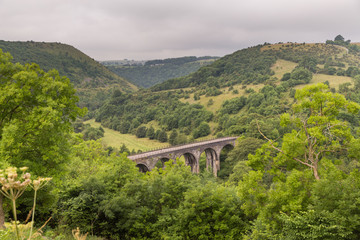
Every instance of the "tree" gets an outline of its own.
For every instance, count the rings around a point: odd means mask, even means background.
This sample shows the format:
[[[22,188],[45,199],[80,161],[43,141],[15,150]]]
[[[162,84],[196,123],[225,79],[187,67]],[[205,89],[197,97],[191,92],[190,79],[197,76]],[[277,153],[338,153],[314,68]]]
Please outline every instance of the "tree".
[[[305,240],[308,239],[314,240],[315,239],[350,239],[351,233],[346,227],[342,226],[343,217],[337,214],[332,213],[325,211],[321,211],[317,212],[312,210],[304,212],[296,213],[291,216],[288,216],[285,214],[280,215],[284,225],[281,238],[284,239]]]
[[[160,130],[162,131],[159,131],[158,137],[157,139],[161,142],[165,142],[169,139],[168,138],[167,134],[165,130]]]
[[[355,90],[359,90],[360,88],[360,75],[357,75],[353,77],[353,81]]]
[[[232,173],[235,166],[239,164],[239,162],[243,162],[246,161],[249,154],[254,154],[256,149],[260,147],[264,142],[264,141],[257,138],[249,137],[247,138],[242,138],[237,140],[237,143],[232,151],[229,152],[228,156],[225,161],[224,164],[222,164],[220,172],[228,176]],[[233,179],[239,179],[237,178],[239,177],[234,175],[238,175],[238,173],[234,173]]]
[[[312,78],[312,74],[309,70],[302,67],[298,67],[300,68],[295,68],[291,73],[291,79],[296,80],[296,84],[305,83],[309,83]]]
[[[101,233],[110,239],[114,238],[123,239],[176,239],[171,237],[166,237],[175,220],[175,215],[180,204],[184,200],[184,196],[189,189],[200,184],[200,176],[191,173],[190,168],[183,163],[179,162],[175,164],[168,160],[165,168],[158,171],[152,171],[147,174],[136,177],[136,181],[129,181],[124,188],[119,189],[117,193],[102,202],[101,209],[104,213],[104,219],[101,225]]]
[[[118,130],[120,131],[120,133],[124,134],[128,133],[131,126],[129,125],[131,125],[130,122],[126,121],[123,121],[123,123],[122,121]]]
[[[185,198],[177,211],[174,224],[170,228],[171,236],[168,237],[171,239],[240,239],[241,235],[244,234],[248,226],[248,223],[244,213],[241,209],[241,200],[236,194],[235,188],[218,185],[214,183],[209,183],[205,185],[199,185],[185,192]]]
[[[206,122],[202,122],[198,128],[194,130],[193,136],[195,139],[201,137],[209,135],[211,133],[210,128],[210,127]]]
[[[176,141],[178,136],[178,132],[175,130],[173,130],[170,135],[169,138],[169,143],[172,145],[176,145],[177,143]]]
[[[342,42],[346,39],[341,35],[340,34],[338,35],[334,38],[334,41],[338,41]]]
[[[282,221],[282,233],[284,236],[280,239],[359,239],[360,235],[359,229],[360,223],[359,198],[360,200],[360,176],[359,172],[356,168],[349,174],[345,174],[329,161],[327,163],[326,176],[315,182],[312,187],[310,196],[311,206],[306,212],[302,211],[298,213],[286,214],[281,214],[280,218]]]
[[[124,143],[123,143],[120,148],[119,151],[121,153],[126,153],[130,154],[130,151]]]
[[[329,153],[333,153],[348,150],[353,139],[349,127],[346,122],[341,121],[336,118],[342,110],[354,114],[358,113],[360,108],[359,104],[346,100],[344,96],[340,94],[330,92],[327,85],[322,83],[314,85],[308,86],[296,92],[295,98],[297,101],[293,106],[293,116],[287,113],[283,114],[281,118],[281,126],[293,126],[294,128],[291,133],[284,134],[282,148],[277,147],[272,140],[266,137],[259,128],[260,133],[267,139],[272,147],[280,153],[286,159],[291,159],[310,168],[313,172],[315,179],[321,179],[318,172],[320,160]]]
[[[220,112],[221,115],[228,114],[233,114],[237,113],[245,106],[246,102],[246,98],[244,96],[240,96],[242,97],[233,98],[229,100],[224,101],[221,107]]]
[[[316,72],[317,60],[316,58],[308,56],[304,56],[301,61],[300,61],[298,66],[301,67],[302,67],[312,72]]]
[[[154,135],[154,139],[160,140],[159,139],[159,138],[161,131],[159,128],[158,131],[157,129]]]
[[[78,99],[75,95],[75,91],[68,78],[59,76],[59,73],[55,69],[45,73],[37,64],[13,64],[11,55],[7,53],[3,53],[0,48],[0,152],[1,166],[5,161],[16,167],[28,166],[36,175],[48,175],[57,178],[68,158],[70,147],[68,140],[73,129],[71,123],[79,116],[84,115],[87,109],[81,109],[76,106]]]
[[[104,137],[104,131],[101,127],[97,128],[94,128],[90,126],[86,126],[85,130],[83,132],[83,136],[84,140],[95,140]]]
[[[286,81],[290,79],[291,77],[291,73],[285,73],[281,79],[281,81]]]
[[[346,75],[352,77],[353,77],[360,74],[360,69],[356,67],[352,66],[350,66],[345,72]]]
[[[153,127],[151,126],[147,129],[146,133],[146,137],[148,137],[150,139],[154,139],[155,137],[155,131]]]
[[[0,143],[0,155],[2,159],[7,161],[16,166],[26,165],[38,174],[46,175],[54,173],[54,176],[60,170],[55,168],[66,160],[67,145],[66,144],[68,135],[72,130],[71,122],[75,120],[77,116],[82,115],[87,110],[82,110],[75,105],[79,98],[75,96],[75,91],[68,78],[64,77],[60,77],[56,70],[45,72],[35,64],[20,65],[11,63],[11,55],[4,53],[0,49]],[[49,173],[52,168],[53,172]]]
[[[138,126],[136,133],[136,137],[140,138],[144,138],[146,136],[147,128],[144,126],[140,126],[139,128]]]
[[[114,196],[117,196],[126,183],[141,177],[139,172],[133,161],[127,158],[125,154],[118,154],[114,153],[110,155],[103,147],[100,141],[81,141],[74,145],[73,156],[72,160],[69,164],[70,173],[62,182],[63,187],[60,190],[58,205],[58,216],[66,227],[73,229],[78,227],[92,234],[96,234],[100,232],[103,226],[104,214],[101,210],[104,201],[110,199]],[[121,148],[126,149],[124,143]],[[119,152],[126,152],[121,150]]]

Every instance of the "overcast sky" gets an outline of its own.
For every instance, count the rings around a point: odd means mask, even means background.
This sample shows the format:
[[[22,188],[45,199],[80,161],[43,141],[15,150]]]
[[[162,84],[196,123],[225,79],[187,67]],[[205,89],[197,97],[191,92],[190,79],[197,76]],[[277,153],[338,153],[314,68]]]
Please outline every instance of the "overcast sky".
[[[205,55],[222,56],[244,48],[266,42],[274,43],[279,42],[323,42],[327,39],[333,39],[338,33],[354,42],[360,42],[360,0],[0,0],[0,40],[15,41],[29,41],[59,42],[72,45],[96,60],[132,59],[141,60],[187,56],[201,56]]]

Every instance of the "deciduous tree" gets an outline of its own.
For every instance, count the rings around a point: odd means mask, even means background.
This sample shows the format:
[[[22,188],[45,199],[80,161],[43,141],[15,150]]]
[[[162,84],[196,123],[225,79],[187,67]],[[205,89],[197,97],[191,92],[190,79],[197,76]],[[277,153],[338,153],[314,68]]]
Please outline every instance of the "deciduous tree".
[[[320,161],[327,154],[332,152],[347,151],[353,138],[349,127],[346,122],[341,121],[336,118],[341,111],[343,111],[354,114],[358,113],[360,107],[357,103],[346,100],[343,95],[330,92],[327,85],[321,83],[309,86],[297,91],[295,97],[297,101],[293,108],[293,114],[286,113],[281,116],[281,124],[284,126],[292,125],[294,128],[291,133],[284,134],[282,148],[276,146],[273,141],[262,134],[269,142],[271,146],[280,153],[287,159],[291,159],[312,169],[315,179],[320,179],[318,170]]]
[[[37,64],[28,64],[24,65],[11,63],[12,58],[10,54],[4,53],[0,50],[0,164],[7,162],[14,166],[20,167],[27,166],[37,175],[45,175],[52,176],[56,179],[61,172],[61,168],[67,160],[70,147],[68,143],[68,138],[73,129],[71,123],[80,115],[84,114],[86,109],[82,110],[75,105],[79,98],[75,95],[75,91],[68,78],[59,76],[59,73],[55,69],[45,73]]]

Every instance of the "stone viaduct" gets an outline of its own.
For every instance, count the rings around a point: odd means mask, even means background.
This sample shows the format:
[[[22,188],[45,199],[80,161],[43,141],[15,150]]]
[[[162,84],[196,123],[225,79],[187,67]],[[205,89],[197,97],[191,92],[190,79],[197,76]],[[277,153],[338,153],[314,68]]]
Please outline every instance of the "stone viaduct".
[[[229,145],[234,146],[236,141],[237,137],[225,137],[221,138],[177,146],[172,147],[163,149],[146,152],[134,155],[128,156],[128,158],[136,163],[139,170],[143,172],[150,171],[154,168],[156,164],[160,161],[163,166],[166,161],[171,159],[175,161],[182,156],[184,156],[186,165],[191,166],[191,170],[195,173],[199,173],[199,164],[200,156],[204,151],[206,155],[206,169],[210,168],[213,170],[213,174],[217,177],[217,173],[220,169],[220,155],[221,151],[224,147]]]

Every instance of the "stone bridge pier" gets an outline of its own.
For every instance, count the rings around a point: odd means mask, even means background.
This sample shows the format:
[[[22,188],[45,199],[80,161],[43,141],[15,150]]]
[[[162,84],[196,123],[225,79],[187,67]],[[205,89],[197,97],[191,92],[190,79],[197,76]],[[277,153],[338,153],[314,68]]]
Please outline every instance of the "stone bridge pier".
[[[128,158],[134,161],[142,172],[151,171],[160,160],[162,165],[167,161],[171,160],[175,161],[183,155],[185,159],[185,164],[191,167],[191,171],[195,173],[200,173],[200,168],[199,163],[201,154],[205,151],[206,159],[206,169],[212,169],[214,175],[217,176],[217,173],[220,169],[220,154],[223,148],[228,145],[235,146],[235,144],[237,137],[226,137],[222,138],[183,145],[157,150],[134,155],[128,156]]]

